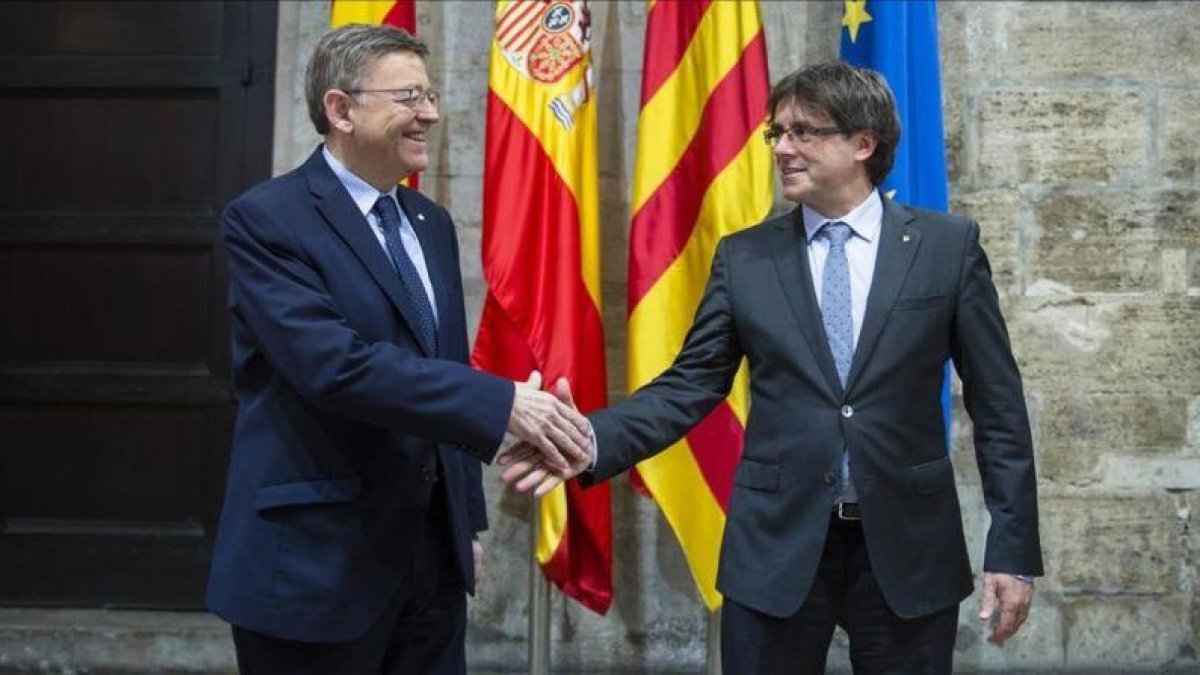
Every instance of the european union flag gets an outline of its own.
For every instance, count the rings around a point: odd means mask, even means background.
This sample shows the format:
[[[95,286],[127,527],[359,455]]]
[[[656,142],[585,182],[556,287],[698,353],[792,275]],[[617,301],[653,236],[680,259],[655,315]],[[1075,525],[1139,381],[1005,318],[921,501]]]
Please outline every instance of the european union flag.
[[[849,63],[878,71],[884,75],[895,95],[902,132],[895,165],[883,186],[885,194],[895,190],[894,198],[902,202],[942,211],[948,208],[940,75],[937,34],[936,5],[931,1],[885,1],[847,0],[841,37],[841,58]]]
[[[883,74],[895,95],[902,133],[894,167],[882,186],[882,191],[898,201],[940,211],[948,210],[948,181],[946,173],[936,12],[936,4],[931,0],[845,0],[841,39],[841,58],[853,65],[870,68]],[[949,363],[943,388],[942,405],[948,434],[950,426]]]

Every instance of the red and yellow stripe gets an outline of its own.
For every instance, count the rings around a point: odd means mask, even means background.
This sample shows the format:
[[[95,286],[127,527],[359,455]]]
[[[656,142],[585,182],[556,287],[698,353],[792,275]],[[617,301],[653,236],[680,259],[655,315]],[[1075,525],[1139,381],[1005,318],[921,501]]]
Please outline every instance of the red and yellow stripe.
[[[417,34],[415,0],[332,0],[330,27],[334,28],[353,23],[379,25],[385,24],[405,29],[413,35]],[[414,174],[401,180],[401,184],[415,189],[419,189],[419,176]]]
[[[529,69],[549,52],[534,53],[547,32],[538,32],[553,8],[565,4],[574,12],[586,12],[585,2],[500,1],[496,7],[496,34],[492,43],[486,125],[483,216],[483,263],[488,292],[472,358],[476,366],[521,381],[534,369],[540,370],[548,384],[563,376],[570,380],[577,405],[585,412],[605,406],[607,394],[601,314],[595,107],[589,84],[591,61],[589,44],[577,44],[583,58],[552,83],[532,78]],[[537,558],[549,578],[568,596],[603,614],[611,604],[611,512],[608,486],[602,485],[584,491],[573,480],[539,500]],[[570,124],[562,122],[563,100],[568,100]],[[558,18],[583,16],[560,11]]]
[[[635,390],[669,367],[680,349],[706,283],[716,245],[722,236],[762,221],[772,205],[771,155],[761,138],[769,89],[764,35],[757,1],[662,0],[651,3],[647,17],[643,78],[633,190],[628,281],[629,321],[629,387]],[[719,550],[735,467],[740,457],[749,398],[744,363],[730,396],[680,442],[663,453],[638,465],[640,477],[678,536],[706,606],[715,610],[722,602],[715,586]]]

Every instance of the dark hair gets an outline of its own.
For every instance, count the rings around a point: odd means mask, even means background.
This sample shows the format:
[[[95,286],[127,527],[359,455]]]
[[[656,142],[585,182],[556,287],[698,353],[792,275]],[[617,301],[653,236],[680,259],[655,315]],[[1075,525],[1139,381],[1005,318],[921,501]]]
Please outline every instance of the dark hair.
[[[309,117],[318,133],[325,136],[331,129],[325,114],[323,98],[326,92],[332,89],[348,91],[359,87],[367,70],[378,58],[397,52],[413,53],[423,60],[429,55],[429,49],[423,41],[402,29],[387,25],[348,24],[326,33],[318,42],[307,66],[305,90]]]
[[[772,122],[779,104],[793,102],[810,112],[825,114],[847,134],[863,131],[870,132],[877,140],[875,151],[865,164],[871,182],[877,186],[882,183],[892,168],[901,133],[894,97],[886,81],[880,73],[870,69],[856,67],[842,61],[830,61],[802,68],[788,75],[773,86],[768,101],[768,115]]]

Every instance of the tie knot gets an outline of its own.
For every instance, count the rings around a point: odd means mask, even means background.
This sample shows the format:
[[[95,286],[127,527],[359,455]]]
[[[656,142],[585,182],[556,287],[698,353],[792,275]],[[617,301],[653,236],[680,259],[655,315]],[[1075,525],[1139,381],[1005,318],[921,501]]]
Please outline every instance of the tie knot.
[[[400,226],[400,218],[398,208],[393,198],[388,195],[381,195],[375,203],[373,208],[380,220],[383,229],[387,230],[398,229]]]
[[[824,225],[823,230],[832,247],[843,247],[851,236],[852,230],[846,223],[838,221],[830,221]]]

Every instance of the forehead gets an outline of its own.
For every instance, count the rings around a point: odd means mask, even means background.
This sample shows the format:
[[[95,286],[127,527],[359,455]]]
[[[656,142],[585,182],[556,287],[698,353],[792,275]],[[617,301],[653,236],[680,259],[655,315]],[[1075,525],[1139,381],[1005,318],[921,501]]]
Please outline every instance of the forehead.
[[[428,86],[428,79],[425,62],[419,55],[411,52],[398,51],[383,55],[377,58],[366,66],[363,79],[372,87],[385,88],[398,88],[417,85]]]
[[[813,104],[802,102],[794,98],[782,99],[776,106],[771,115],[771,121],[780,124],[806,123],[812,125],[821,125],[829,123],[831,119],[824,110]]]

